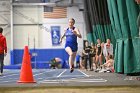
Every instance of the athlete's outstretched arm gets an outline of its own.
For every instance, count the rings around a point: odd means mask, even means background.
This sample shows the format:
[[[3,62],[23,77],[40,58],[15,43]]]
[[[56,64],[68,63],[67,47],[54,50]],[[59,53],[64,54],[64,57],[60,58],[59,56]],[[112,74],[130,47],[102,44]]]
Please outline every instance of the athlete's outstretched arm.
[[[58,42],[62,43],[62,39],[66,36],[65,35],[66,30],[64,30],[64,33],[60,39],[60,41]]]

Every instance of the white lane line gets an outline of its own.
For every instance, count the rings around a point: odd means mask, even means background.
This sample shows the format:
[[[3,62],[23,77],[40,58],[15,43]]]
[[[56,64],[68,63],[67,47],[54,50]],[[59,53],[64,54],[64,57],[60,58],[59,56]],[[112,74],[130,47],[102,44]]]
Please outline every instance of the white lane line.
[[[40,74],[36,74],[32,75],[35,76],[43,74],[47,72],[54,72],[52,70],[50,71],[46,71],[41,73],[37,72],[35,72]]]
[[[75,80],[77,79],[72,79],[66,80],[68,79],[63,79],[61,80],[43,80],[46,81],[51,81],[49,82],[54,81],[75,81],[79,82],[86,81],[107,81],[104,79],[83,79]]]
[[[56,77],[60,77],[65,71],[66,73],[66,69],[61,73]]]
[[[53,84],[57,83],[61,83],[59,82],[38,82],[41,83],[55,83]]]
[[[43,80],[45,81],[49,82],[48,81],[52,82],[53,81],[63,81],[61,80]]]
[[[33,72],[42,72],[47,71],[50,72],[55,71],[57,70],[51,69],[42,69],[40,70],[36,69],[32,69]]]
[[[90,76],[85,73],[79,70],[77,70],[86,76],[87,77],[88,77]]]
[[[63,77],[82,77],[84,75],[62,75],[64,76],[60,76]]]
[[[9,81],[1,81],[0,83],[4,83],[13,82],[17,82],[19,80],[11,80]]]
[[[0,77],[0,79],[2,79],[6,77],[14,76],[17,75],[21,75],[18,73],[14,74],[10,73],[7,73],[11,75],[5,75]],[[45,71],[45,72],[33,75],[34,76],[36,76],[42,74],[46,72],[51,72],[55,70],[50,70],[52,71]]]
[[[20,78],[6,78],[9,80],[18,80]],[[1,80],[3,81],[5,79],[0,79]],[[1,81],[0,80],[0,82],[1,82]]]
[[[53,82],[58,83],[62,81],[63,80],[42,80],[44,81],[39,81],[39,83],[52,83],[50,82],[55,83]]]
[[[102,80],[96,81],[98,80],[94,81],[74,81],[77,82],[81,82],[86,83],[90,83],[97,82],[95,83],[103,82],[107,82],[107,80]]]
[[[20,74],[10,74],[12,75],[8,75],[0,77],[0,79],[11,76],[18,75]]]
[[[4,72],[19,72],[21,70],[19,69],[4,69]]]
[[[96,80],[92,79],[94,80],[87,80],[89,79],[82,81],[84,80],[45,80],[38,83],[69,83],[73,82],[86,83],[91,83],[95,82],[98,83],[103,82],[107,82],[107,80]]]
[[[2,81],[0,81],[0,83],[4,83],[16,81],[19,79],[17,78],[16,77],[14,81],[14,78],[8,78],[8,80]],[[12,75],[2,76],[0,79],[1,80],[3,79],[1,78],[10,77],[8,76],[20,75],[18,74],[10,74]],[[34,76],[40,75],[45,73],[48,72],[53,72],[51,71],[45,71],[45,72],[33,75]],[[11,81],[11,79],[12,79],[12,80]]]
[[[43,78],[37,78],[38,80],[41,79],[45,79]]]

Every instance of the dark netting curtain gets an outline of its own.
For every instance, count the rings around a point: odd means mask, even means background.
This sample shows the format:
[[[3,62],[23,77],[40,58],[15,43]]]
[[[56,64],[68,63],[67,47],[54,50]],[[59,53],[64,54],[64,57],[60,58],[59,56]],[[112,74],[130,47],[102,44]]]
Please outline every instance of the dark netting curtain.
[[[112,31],[111,24],[108,11],[107,1],[105,0],[84,0],[85,10],[85,19],[87,31],[87,37],[89,41],[96,43],[96,39],[100,38],[102,42],[105,42],[107,38],[110,38],[113,42],[114,43],[115,43],[115,39],[114,35]]]
[[[138,6],[135,2],[135,0],[84,0],[85,12],[84,11],[85,17],[86,26],[87,34],[87,39],[91,42],[97,43],[96,42],[97,38],[100,38],[104,43],[107,38],[110,38],[112,42],[115,47],[115,71],[118,73],[124,73],[128,74],[131,73],[135,73],[140,72],[140,39],[138,36],[138,28],[136,24],[136,22],[138,14]]]

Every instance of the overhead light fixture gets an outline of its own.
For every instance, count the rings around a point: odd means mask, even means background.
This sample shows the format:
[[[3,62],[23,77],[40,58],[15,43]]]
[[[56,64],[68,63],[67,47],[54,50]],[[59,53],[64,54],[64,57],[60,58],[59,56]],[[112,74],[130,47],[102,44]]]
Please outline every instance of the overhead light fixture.
[[[22,0],[13,0],[16,2],[20,1]]]

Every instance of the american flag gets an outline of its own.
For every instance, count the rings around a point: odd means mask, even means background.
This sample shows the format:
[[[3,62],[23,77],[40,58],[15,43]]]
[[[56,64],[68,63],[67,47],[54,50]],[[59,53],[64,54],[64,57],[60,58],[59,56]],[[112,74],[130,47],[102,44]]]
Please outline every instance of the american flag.
[[[54,7],[52,8],[52,11],[48,11],[48,10],[47,11],[44,9],[44,18],[53,18],[53,19],[66,18],[67,17],[67,8],[66,7]],[[44,7],[45,8],[45,7]]]

